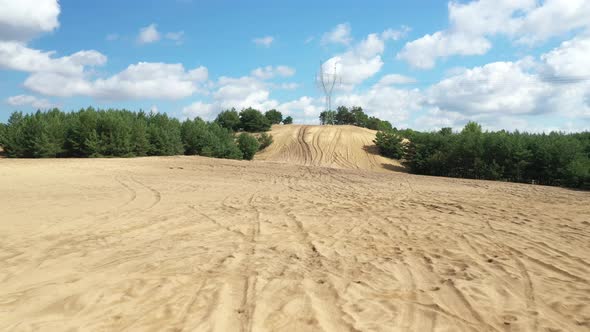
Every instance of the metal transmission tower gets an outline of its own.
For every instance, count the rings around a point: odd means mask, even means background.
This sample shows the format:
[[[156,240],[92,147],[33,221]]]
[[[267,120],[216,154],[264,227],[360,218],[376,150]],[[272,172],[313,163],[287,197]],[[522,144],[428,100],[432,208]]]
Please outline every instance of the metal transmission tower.
[[[327,111],[331,111],[331,100],[333,91],[337,81],[338,82],[341,83],[341,77],[337,71],[337,62],[334,62],[333,72],[330,73],[324,70],[324,63],[320,60],[320,69],[316,79],[317,79],[317,84],[324,94],[325,98],[326,108]]]

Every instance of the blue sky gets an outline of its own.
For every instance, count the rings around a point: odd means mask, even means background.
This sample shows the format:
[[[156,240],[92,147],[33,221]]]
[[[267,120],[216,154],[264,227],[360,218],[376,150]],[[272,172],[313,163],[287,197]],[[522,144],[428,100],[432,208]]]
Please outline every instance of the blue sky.
[[[590,0],[568,0],[389,1],[236,1],[164,0],[138,1],[34,0],[0,0],[0,121],[5,121],[13,110],[30,111],[56,106],[67,111],[88,106],[154,110],[181,118],[198,116],[213,120],[219,111],[231,107],[241,108],[250,106],[265,110],[275,108],[294,117],[298,123],[317,123],[317,115],[326,107],[317,83],[319,65],[323,62],[326,76],[335,70],[340,78],[333,95],[334,105],[362,106],[368,113],[390,121],[396,126],[428,130],[448,126],[459,128],[470,120],[479,121],[485,128],[537,131],[559,130],[574,131],[590,129],[590,6]]]

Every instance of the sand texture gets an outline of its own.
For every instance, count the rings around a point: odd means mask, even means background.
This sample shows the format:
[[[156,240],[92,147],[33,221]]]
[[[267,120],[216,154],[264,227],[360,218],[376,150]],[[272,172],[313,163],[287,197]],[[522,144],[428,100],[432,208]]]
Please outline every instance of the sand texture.
[[[330,126],[281,125],[273,127],[270,133],[273,137],[274,143],[256,156],[256,160],[262,160],[309,166],[318,166],[342,169],[363,169],[377,171],[394,170],[398,171],[402,170],[398,161],[380,156],[376,147],[373,142],[376,131],[354,126]]]
[[[392,171],[382,164],[397,165],[365,150],[375,132],[354,128],[288,126],[274,129],[275,143],[253,161],[220,160],[198,157],[163,157],[124,159],[0,160],[0,331],[490,331],[590,331],[590,193],[552,187],[418,176]]]

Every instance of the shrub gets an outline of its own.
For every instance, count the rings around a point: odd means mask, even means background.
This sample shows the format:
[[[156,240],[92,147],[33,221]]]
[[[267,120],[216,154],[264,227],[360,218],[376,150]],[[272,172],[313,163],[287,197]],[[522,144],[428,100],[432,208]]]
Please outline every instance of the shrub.
[[[403,146],[401,137],[395,133],[391,132],[377,132],[374,142],[377,146],[381,155],[391,158],[397,159],[401,159],[403,156]]]
[[[237,111],[233,107],[231,110],[227,110],[220,112],[215,120],[221,127],[226,128],[235,132],[239,130],[241,125],[240,117]]]
[[[244,159],[249,160],[253,159],[255,153],[259,150],[260,144],[256,138],[251,135],[246,133],[243,133],[238,136],[238,146],[242,153]]]
[[[259,150],[262,150],[269,146],[273,143],[273,136],[266,133],[262,133],[258,138],[258,141],[260,145]]]
[[[293,122],[293,118],[290,116],[288,116],[283,119],[283,124],[287,125],[288,124],[292,124]]]
[[[283,118],[282,113],[274,109],[271,109],[265,113],[265,116],[271,124],[280,124],[283,120]]]
[[[260,132],[267,131],[271,128],[271,124],[267,118],[259,111],[251,108],[248,108],[241,111],[239,115],[241,124],[241,128],[245,131],[250,132]]]

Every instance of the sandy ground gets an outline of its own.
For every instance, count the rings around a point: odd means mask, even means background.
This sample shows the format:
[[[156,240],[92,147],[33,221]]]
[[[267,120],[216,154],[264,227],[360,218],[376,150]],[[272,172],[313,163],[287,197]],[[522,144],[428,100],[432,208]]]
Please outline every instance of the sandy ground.
[[[219,160],[197,157],[80,160],[0,160],[0,331],[495,331],[590,331],[590,193],[560,188],[417,176],[402,173],[292,165],[284,162]]]
[[[400,162],[377,155],[378,151],[373,142],[376,131],[353,126],[312,126],[292,125],[282,126],[273,126],[271,133],[275,142],[256,156],[256,160],[262,160],[309,166],[318,166],[342,169],[361,169],[377,171],[383,171],[390,170],[403,171]]]

